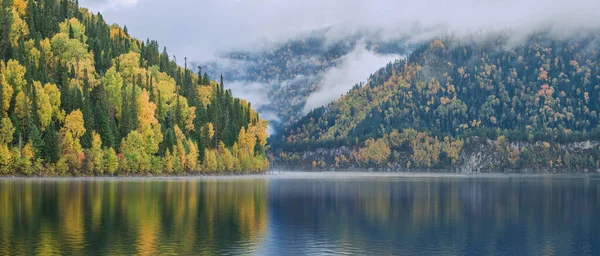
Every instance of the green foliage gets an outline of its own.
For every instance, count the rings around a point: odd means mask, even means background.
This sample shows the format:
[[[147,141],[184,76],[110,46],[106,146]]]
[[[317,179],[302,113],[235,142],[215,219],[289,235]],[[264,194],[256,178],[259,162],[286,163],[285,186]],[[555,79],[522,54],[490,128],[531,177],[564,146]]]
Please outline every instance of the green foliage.
[[[600,79],[600,57],[596,34],[569,40],[554,38],[548,33],[535,33],[519,45],[509,44],[508,37],[500,36],[487,40],[470,41],[463,38],[449,38],[434,40],[416,48],[407,58],[389,64],[372,75],[367,84],[358,84],[338,100],[325,107],[316,109],[288,128],[271,145],[280,152],[294,152],[321,147],[333,148],[344,145],[367,149],[372,139],[386,138],[394,154],[411,153],[409,165],[423,167],[442,167],[456,163],[467,138],[476,137],[493,140],[503,135],[507,141],[530,143],[545,142],[553,145],[547,150],[542,147],[525,150],[502,147],[500,152],[508,159],[506,165],[515,167],[524,165],[557,166],[557,159],[550,159],[552,155],[564,157],[560,150],[551,150],[556,146],[584,140],[600,140]],[[596,166],[595,156],[588,152],[574,165],[573,155],[567,156],[571,166]],[[378,165],[367,157],[354,159],[362,164]]]
[[[387,161],[390,155],[391,151],[385,140],[380,138],[381,139],[375,140],[371,139],[366,141],[365,147],[361,148],[356,156],[356,159],[363,163],[369,164],[373,164],[377,166],[382,166],[387,163]]]
[[[53,164],[58,161],[59,153],[59,147],[58,136],[57,131],[55,125],[50,125],[52,126],[48,127],[44,133],[44,145],[41,156],[47,163]]]
[[[13,135],[15,131],[15,129],[10,119],[8,118],[3,118],[0,122],[0,144],[2,144],[7,145],[11,143],[13,139]]]
[[[91,147],[85,151],[86,163],[86,171],[93,174],[102,175],[104,172],[105,167],[104,164],[104,153],[102,150],[102,142],[99,135],[93,130],[91,141]]]
[[[104,172],[109,175],[113,175],[116,171],[118,168],[118,159],[114,149],[112,148],[105,148],[103,154],[103,160],[102,164]]]
[[[101,14],[93,14],[78,6],[77,1],[29,1],[13,6],[12,1],[0,1],[0,156],[0,173],[75,175],[156,174],[162,172],[163,165],[167,165],[172,173],[198,172],[202,169],[208,172],[217,172],[216,168],[203,169],[200,165],[205,149],[216,153],[218,145],[225,144],[229,157],[232,148],[237,141],[240,130],[254,127],[254,134],[262,134],[259,129],[266,133],[266,125],[257,125],[262,121],[247,102],[233,97],[230,92],[201,73],[195,74],[187,66],[181,67],[167,53],[166,47],[160,54],[158,42],[149,39],[145,42],[131,37],[125,28],[107,24]],[[255,158],[265,160],[264,148],[267,140],[260,140]],[[267,164],[247,166],[253,170],[265,170]]]
[[[2,0],[0,3],[0,60],[5,61],[9,59],[12,55],[12,48],[10,44],[10,34],[11,26],[13,22],[12,7],[12,1],[8,0]]]
[[[255,51],[244,51],[236,50],[219,56],[237,65],[224,65],[218,62],[211,62],[204,66],[205,75],[216,77],[222,73],[228,81],[251,82],[259,83],[269,103],[259,107],[266,111],[276,113],[280,120],[270,125],[278,131],[292,125],[304,115],[303,109],[310,95],[319,89],[318,85],[323,83],[329,71],[344,62],[344,57],[356,50],[366,47],[369,51],[381,54],[394,54],[403,55],[407,53],[405,42],[395,40],[386,42],[378,37],[370,37],[359,33],[345,34],[333,40],[329,35],[329,29],[323,29],[312,32],[306,36],[275,44],[263,50]]]

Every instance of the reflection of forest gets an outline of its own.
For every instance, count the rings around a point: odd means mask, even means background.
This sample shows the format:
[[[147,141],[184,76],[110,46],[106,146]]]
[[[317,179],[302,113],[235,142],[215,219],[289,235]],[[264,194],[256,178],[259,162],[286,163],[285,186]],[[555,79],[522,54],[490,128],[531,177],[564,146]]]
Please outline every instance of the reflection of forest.
[[[0,255],[23,254],[41,254],[45,255],[68,254],[89,255],[95,253],[155,255],[160,254],[217,254],[221,251],[254,250],[255,245],[259,244],[266,234],[267,216],[266,208],[267,198],[267,180],[222,180],[116,181],[86,181],[82,180],[54,181],[22,180],[18,181],[0,180]]]
[[[317,241],[325,245],[329,251],[363,253],[378,255],[389,254],[409,254],[417,252],[430,252],[424,254],[484,254],[538,254],[542,252],[585,254],[585,250],[600,251],[600,238],[594,234],[600,233],[600,223],[595,215],[600,212],[600,187],[596,182],[579,179],[553,179],[529,181],[525,178],[505,179],[459,179],[442,178],[432,179],[362,181],[358,180],[332,181],[321,181],[309,180],[289,182],[273,180],[270,184],[269,210],[275,211],[269,219],[281,232],[272,235],[279,237],[279,244],[291,248],[278,248],[281,252],[311,246]],[[296,243],[285,242],[294,239]]]
[[[596,216],[600,211],[600,185],[592,178],[535,177],[515,176],[511,178],[444,177],[430,178],[311,179],[241,178],[142,180],[0,180],[0,255],[115,254],[155,255],[160,254],[264,254],[287,255],[291,252],[310,254],[354,253],[360,255],[394,255],[415,254],[432,255],[465,254],[488,255],[556,254],[592,255],[600,252],[600,223]]]

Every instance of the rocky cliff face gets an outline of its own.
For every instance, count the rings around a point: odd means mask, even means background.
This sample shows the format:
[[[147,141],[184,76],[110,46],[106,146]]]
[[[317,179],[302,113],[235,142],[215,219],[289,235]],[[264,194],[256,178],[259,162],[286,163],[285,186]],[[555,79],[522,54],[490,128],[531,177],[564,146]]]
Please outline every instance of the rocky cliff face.
[[[351,159],[356,148],[343,146],[338,148],[328,149],[323,148],[307,151],[274,155],[271,156],[272,164],[274,168],[322,171],[372,171],[395,172],[444,172],[467,173],[581,173],[600,172],[600,161],[595,160],[600,154],[600,141],[585,141],[562,144],[554,144],[543,142],[530,143],[526,142],[513,142],[500,145],[495,141],[476,138],[471,138],[462,149],[459,160],[455,164],[441,165],[429,168],[415,168],[405,163],[410,162],[411,152],[405,151],[393,151],[387,166],[367,166],[359,165]]]

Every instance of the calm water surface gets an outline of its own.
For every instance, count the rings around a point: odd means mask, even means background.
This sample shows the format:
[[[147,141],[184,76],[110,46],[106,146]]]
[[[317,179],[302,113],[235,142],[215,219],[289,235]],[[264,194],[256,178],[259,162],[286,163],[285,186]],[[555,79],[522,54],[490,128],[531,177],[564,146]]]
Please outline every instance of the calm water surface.
[[[255,254],[261,255],[334,254],[384,255],[600,255],[600,178],[596,176],[484,176],[286,173],[282,175],[229,178],[186,178],[174,179],[146,178],[121,180],[109,179],[0,179],[0,255],[90,255],[94,254],[189,255],[232,255]]]

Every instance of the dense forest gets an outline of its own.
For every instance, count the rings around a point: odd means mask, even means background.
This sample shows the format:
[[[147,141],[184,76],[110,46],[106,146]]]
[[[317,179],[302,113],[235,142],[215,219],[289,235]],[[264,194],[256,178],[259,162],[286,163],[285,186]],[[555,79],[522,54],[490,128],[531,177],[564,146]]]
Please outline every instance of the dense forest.
[[[37,175],[126,175],[242,172],[260,172],[269,168],[265,153],[267,122],[261,119],[248,102],[233,97],[230,91],[224,89],[222,75],[218,84],[205,73],[194,73],[187,65],[179,66],[174,57],[170,58],[165,46],[160,52],[158,42],[151,40],[142,41],[131,37],[126,26],[108,25],[100,14],[93,14],[73,0],[1,0],[0,12],[0,174]]]
[[[218,61],[211,61],[200,64],[208,74],[214,76],[223,73],[229,82],[240,82],[242,86],[258,85],[262,88],[251,88],[261,92],[269,103],[262,106],[255,106],[260,113],[276,113],[270,124],[278,132],[302,118],[305,103],[310,94],[318,90],[323,77],[329,69],[340,65],[343,57],[360,47],[364,47],[375,54],[405,54],[411,47],[402,39],[384,40],[374,33],[354,33],[334,39],[329,35],[334,28],[330,27],[324,29],[313,31],[281,43],[271,43],[254,50],[240,50],[222,53]]]
[[[364,166],[385,166],[392,162],[399,162],[404,167],[443,168],[451,166],[458,161],[465,146],[476,140],[493,145],[505,160],[502,164],[512,168],[536,167],[545,168],[600,168],[600,153],[596,143],[586,147],[586,154],[575,153],[566,146],[570,143],[600,139],[600,51],[600,37],[593,35],[564,39],[543,31],[518,40],[506,34],[483,37],[450,37],[433,40],[418,47],[405,59],[398,60],[375,72],[366,84],[358,84],[343,97],[327,106],[316,109],[288,128],[284,133],[273,139],[274,155],[286,161],[298,161],[300,152],[324,148],[353,147],[350,153],[337,155],[333,161],[313,161],[313,167]]]

